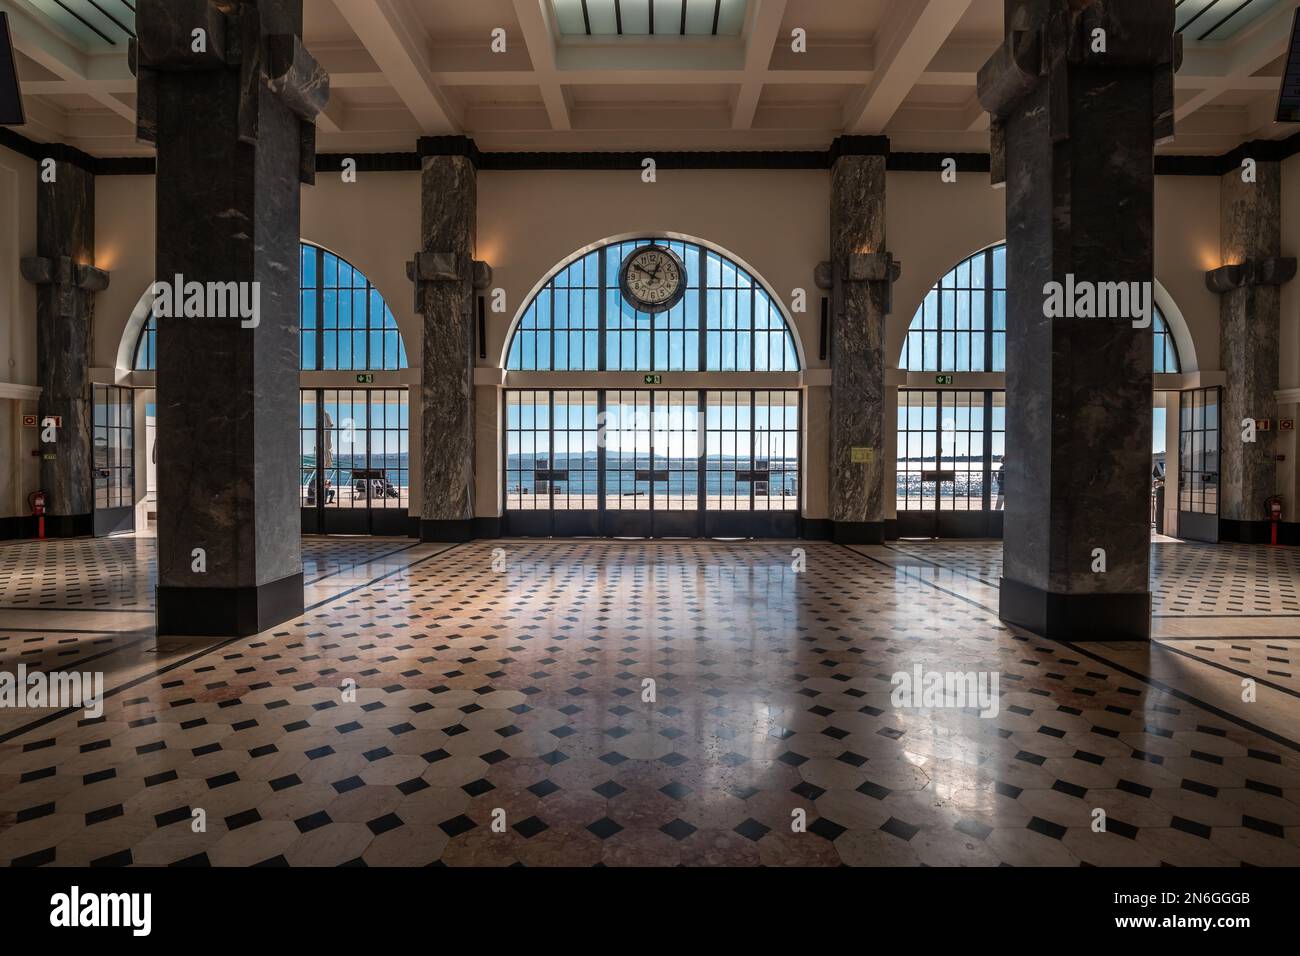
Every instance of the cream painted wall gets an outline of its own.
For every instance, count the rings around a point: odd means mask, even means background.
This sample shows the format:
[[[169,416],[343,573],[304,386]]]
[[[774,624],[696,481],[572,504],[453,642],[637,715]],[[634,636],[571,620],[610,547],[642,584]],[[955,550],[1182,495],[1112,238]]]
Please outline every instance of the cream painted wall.
[[[494,266],[493,286],[506,290],[507,313],[489,315],[488,367],[497,364],[514,317],[555,266],[582,248],[617,235],[667,232],[699,238],[730,253],[764,279],[788,308],[795,287],[808,291],[808,312],[794,317],[808,367],[818,367],[819,297],[812,272],[829,248],[829,175],[824,171],[660,171],[658,183],[642,183],[639,171],[482,171],[478,181],[478,256]],[[956,184],[943,184],[936,174],[894,172],[888,179],[888,248],[904,266],[887,327],[887,362],[894,364],[912,316],[928,288],[957,261],[1005,236],[1003,191],[990,188],[987,174],[961,173]],[[374,281],[394,311],[412,358],[420,354],[421,331],[404,265],[420,245],[419,173],[362,173],[355,184],[343,183],[337,174],[322,174],[316,186],[303,189],[302,235],[351,261]],[[1159,177],[1156,195],[1156,275],[1182,311],[1192,334],[1200,369],[1218,368],[1218,301],[1204,288],[1203,271],[1214,266],[1218,248],[1218,179],[1211,177]],[[94,355],[98,367],[113,367],[128,318],[153,277],[153,176],[111,176],[97,180],[97,259],[114,274],[112,284],[97,300]],[[21,352],[10,381],[35,381],[34,291],[17,277],[16,257],[4,256],[9,284],[0,304],[18,299],[18,321],[0,341],[0,361]],[[0,183],[19,183],[18,219],[0,214],[6,237],[26,254],[35,246],[34,163],[0,149]],[[496,429],[491,390],[479,388],[478,513],[497,514],[499,449],[485,437]],[[806,412],[809,421],[807,515],[825,515],[825,402],[810,396]],[[1300,282],[1284,290],[1283,384],[1300,385]],[[1286,164],[1287,195],[1300,195],[1300,157]],[[1286,242],[1295,251],[1300,217],[1290,217]],[[419,434],[419,409],[412,407],[412,434]],[[0,483],[0,509],[13,498]]]
[[[1280,389],[1300,389],[1300,277],[1282,286],[1280,336]],[[1295,257],[1300,256],[1300,156],[1295,156],[1284,162],[1282,168],[1282,230],[1281,255]],[[1295,431],[1277,433],[1277,453],[1286,459],[1278,464],[1278,492],[1284,499],[1284,520],[1294,522],[1300,518],[1300,464],[1296,461],[1300,452],[1300,442]],[[1287,400],[1279,403],[1279,418],[1300,418],[1300,401]]]
[[[153,283],[156,257],[154,240],[156,227],[154,177],[149,175],[96,176],[95,245],[96,265],[111,272],[110,286],[96,296],[93,350],[95,367],[114,368],[117,359],[119,344],[128,320],[142,296]]]
[[[574,171],[484,172],[479,175],[478,256],[494,265],[493,286],[507,291],[507,314],[489,314],[489,358],[479,365],[495,365],[516,312],[557,264],[586,246],[614,235],[665,231],[694,236],[717,245],[745,262],[769,283],[788,308],[794,287],[808,290],[808,311],[795,319],[809,367],[817,367],[818,297],[812,270],[828,254],[828,174],[820,171],[664,171],[656,184],[641,183],[638,172]],[[1005,237],[1003,191],[989,188],[987,174],[963,173],[956,184],[942,184],[934,173],[889,173],[887,209],[889,248],[904,265],[887,331],[887,355],[895,362],[909,322],[929,287],[958,260]],[[357,184],[345,184],[334,174],[322,174],[317,185],[303,190],[302,236],[350,260],[373,280],[392,307],[412,355],[418,354],[421,332],[404,266],[420,242],[419,173],[362,173]],[[1212,177],[1161,177],[1157,179],[1157,277],[1178,304],[1191,329],[1201,369],[1218,367],[1217,301],[1204,287],[1203,272],[1218,263],[1218,180]],[[96,301],[96,365],[112,366],[121,332],[153,273],[153,177],[111,176],[97,179],[97,259],[113,273],[113,283]]]
[[[393,312],[402,333],[410,361],[418,365],[422,339],[422,325],[415,313],[413,285],[406,277],[405,266],[420,248],[420,174],[416,172],[388,172],[358,174],[357,183],[343,183],[340,173],[318,173],[316,186],[302,188],[301,238],[326,248],[358,267],[378,289]]]
[[[35,325],[36,291],[20,274],[20,259],[36,253],[36,196],[37,168],[33,160],[0,146],[0,384],[33,386],[37,383]],[[29,454],[35,446],[35,431],[21,428],[21,415],[37,412],[35,400],[0,399],[0,459],[6,463],[0,469],[0,517],[27,513],[26,496],[39,485],[39,462]]]
[[[674,233],[712,243],[749,267],[789,310],[795,288],[806,290],[806,312],[793,316],[807,367],[826,366],[817,358],[820,323],[820,294],[813,277],[816,265],[827,257],[829,246],[828,172],[820,171],[660,170],[656,183],[643,183],[638,171],[570,171],[482,172],[478,178],[478,256],[493,266],[493,287],[506,290],[507,313],[488,315],[488,356],[479,366],[497,366],[516,316],[556,266],[584,248],[610,238],[634,234]],[[495,404],[488,389],[478,389],[479,438],[476,454],[476,514],[485,517],[500,515],[500,432],[486,426],[496,424]],[[811,395],[805,412],[808,422],[805,515],[826,516],[824,421],[830,410]]]
[[[987,173],[959,173],[956,183],[942,183],[938,173],[893,172],[888,175],[886,212],[888,249],[902,265],[902,273],[894,289],[893,312],[886,325],[886,363],[895,369],[913,316],[931,287],[952,267],[983,247],[1005,240],[1005,191],[991,188]]]
[[[1300,279],[1295,279],[1282,287],[1280,362],[1280,387],[1284,389],[1300,387]],[[1294,257],[1300,256],[1300,154],[1284,162],[1282,166],[1282,230],[1281,255]]]
[[[361,174],[356,184],[344,184],[338,174],[321,174],[315,187],[302,188],[302,237],[325,247],[356,265],[375,283],[394,312],[410,354],[418,356],[422,330],[413,310],[412,288],[405,275],[405,264],[419,247],[419,173]],[[154,279],[155,249],[154,176],[101,176],[96,179],[96,263],[112,272],[111,286],[96,298],[95,361],[98,367],[114,367],[122,334],[140,298]]]
[[[888,245],[904,269],[894,291],[894,310],[887,327],[887,356],[892,367],[898,360],[911,319],[931,286],[960,261],[983,247],[1005,240],[1005,191],[989,187],[988,173],[960,173],[956,183],[943,184],[936,173],[893,173],[889,174],[887,204]],[[1156,277],[1177,304],[1190,329],[1199,369],[1218,368],[1218,301],[1204,286],[1204,272],[1219,265],[1218,178],[1161,176],[1156,178]]]
[[[1219,219],[1219,177],[1163,176],[1156,178],[1155,203],[1155,276],[1178,306],[1192,335],[1196,367],[1202,371],[1219,369],[1219,299],[1205,287],[1204,273],[1220,266]],[[1193,367],[1187,356],[1183,356],[1185,371]]]
[[[794,318],[809,367],[825,365],[816,359],[821,308],[813,274],[817,263],[827,258],[829,245],[828,172],[819,171],[660,170],[656,183],[642,183],[638,171],[605,171],[484,172],[479,175],[478,256],[494,266],[493,286],[507,290],[508,314],[489,317],[489,365],[497,365],[511,321],[554,267],[583,247],[617,235],[671,232],[705,240],[745,263],[769,285],[788,310],[795,287],[807,290],[807,312]]]

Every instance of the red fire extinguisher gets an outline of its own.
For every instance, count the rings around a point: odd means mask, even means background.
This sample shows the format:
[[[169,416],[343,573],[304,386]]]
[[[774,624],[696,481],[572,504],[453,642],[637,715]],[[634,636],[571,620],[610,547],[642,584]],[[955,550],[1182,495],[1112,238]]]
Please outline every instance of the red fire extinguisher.
[[[1271,544],[1275,546],[1278,544],[1278,531],[1283,509],[1283,502],[1281,496],[1273,496],[1266,500],[1266,507],[1269,513],[1269,517],[1271,521]]]
[[[38,518],[38,539],[43,540],[46,538],[45,532],[44,517],[47,505],[47,494],[42,490],[37,490],[28,496],[29,505],[32,510],[32,514]]]

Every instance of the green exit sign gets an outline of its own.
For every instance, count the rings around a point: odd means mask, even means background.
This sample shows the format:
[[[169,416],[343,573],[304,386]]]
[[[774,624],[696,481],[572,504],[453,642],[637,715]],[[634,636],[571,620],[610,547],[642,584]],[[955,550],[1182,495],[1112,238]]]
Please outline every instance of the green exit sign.
[[[941,386],[946,385],[954,385],[954,375],[936,375],[936,384]]]
[[[369,373],[365,374],[356,374],[356,382],[359,384],[372,384],[374,381],[374,375]]]
[[[649,385],[658,385],[662,384],[662,375],[658,374],[648,374],[644,376],[644,384]]]

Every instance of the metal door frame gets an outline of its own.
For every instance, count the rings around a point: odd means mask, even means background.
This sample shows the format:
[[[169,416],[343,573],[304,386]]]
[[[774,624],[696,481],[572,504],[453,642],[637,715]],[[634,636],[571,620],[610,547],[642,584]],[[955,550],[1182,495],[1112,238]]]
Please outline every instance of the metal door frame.
[[[732,537],[742,538],[797,537],[804,493],[803,462],[802,393],[796,389],[749,388],[745,387],[689,389],[653,388],[524,388],[507,389],[502,401],[509,402],[509,393],[531,393],[547,395],[548,419],[547,430],[549,455],[554,459],[555,395],[560,392],[596,392],[599,421],[607,421],[610,393],[633,394],[636,408],[645,396],[649,413],[649,472],[655,473],[655,415],[667,393],[680,392],[689,407],[689,394],[696,393],[697,480],[696,509],[676,511],[655,508],[657,484],[669,488],[670,480],[649,480],[647,509],[611,509],[606,506],[609,489],[609,466],[606,443],[598,442],[598,511],[555,509],[553,485],[548,491],[551,507],[546,510],[510,510],[509,505],[509,415],[504,415],[501,439],[502,455],[503,532],[509,536],[675,538]],[[754,481],[749,482],[750,511],[710,511],[707,507],[707,396],[712,391],[744,393],[750,397],[750,438],[758,434],[754,412],[756,395],[766,392],[793,392],[797,393],[795,450],[799,488],[795,510],[754,511]]]
[[[1215,544],[1220,540],[1219,526],[1222,503],[1222,455],[1224,428],[1222,386],[1210,386],[1179,391],[1178,453],[1177,492],[1178,538]],[[1186,436],[1196,433],[1205,434],[1206,428],[1185,430],[1183,424],[1183,412],[1186,407],[1194,410],[1195,404],[1187,405],[1188,397],[1211,392],[1215,392],[1217,415],[1216,467],[1214,472],[1201,474],[1213,474],[1216,489],[1214,513],[1185,511],[1182,506],[1182,492],[1190,477],[1183,467],[1183,444]]]
[[[941,485],[955,483],[957,471],[952,469],[953,477],[947,481],[936,481],[935,507],[896,511],[897,535],[902,538],[1001,538],[1003,531],[1003,511],[992,509],[992,477],[994,396],[999,393],[1005,396],[1005,389],[944,387],[899,389],[899,393],[932,393],[936,395],[934,436],[936,440],[936,465],[942,465],[944,456],[942,450],[943,419],[942,410],[945,405],[945,397],[959,393],[983,395],[983,446],[981,510],[959,510],[942,508]],[[991,329],[986,335],[986,358],[991,361]],[[895,497],[898,472],[895,465]],[[945,469],[937,468],[936,474],[945,474]],[[894,429],[897,437],[899,427],[895,421]]]
[[[97,537],[133,532],[135,528],[135,459],[136,443],[135,420],[135,389],[125,386],[92,383],[91,429],[92,433],[91,470],[92,534]],[[111,480],[121,468],[120,464],[101,469],[96,466],[94,458],[95,432],[99,427],[95,419],[95,409],[102,389],[105,393],[116,394],[119,419],[118,426],[112,426],[106,416],[105,424],[107,448],[112,448],[111,442],[114,432],[129,431],[131,440],[130,451],[128,504],[100,507],[98,499],[98,482],[103,478]],[[120,418],[123,407],[128,408],[128,421],[121,423]]]
[[[301,505],[301,524],[303,533],[316,534],[407,536],[410,530],[409,477],[409,417],[407,426],[408,484],[408,500],[406,506],[393,508],[375,507],[371,497],[371,486],[367,478],[367,503],[363,506],[327,507],[328,493],[321,493],[328,470],[342,471],[337,464],[330,469],[322,468],[321,450],[324,446],[325,430],[324,392],[365,392],[365,430],[366,438],[365,471],[372,471],[371,409],[373,392],[406,391],[409,410],[410,391],[404,387],[356,387],[341,385],[299,389],[299,416],[303,393],[312,393],[315,404],[315,446],[317,490],[314,505]],[[341,495],[342,487],[335,483],[335,494]]]

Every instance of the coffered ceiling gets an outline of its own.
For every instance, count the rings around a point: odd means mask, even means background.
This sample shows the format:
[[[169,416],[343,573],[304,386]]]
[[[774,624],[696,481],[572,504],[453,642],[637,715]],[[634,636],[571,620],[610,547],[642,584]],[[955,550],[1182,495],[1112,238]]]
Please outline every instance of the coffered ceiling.
[[[332,100],[319,125],[319,148],[326,152],[409,151],[419,135],[464,133],[486,150],[821,149],[842,133],[885,133],[898,151],[987,151],[988,122],[975,97],[975,73],[1001,42],[1003,0],[305,0],[305,42],[331,74]],[[36,141],[62,141],[102,157],[149,153],[134,141],[134,82],[126,63],[127,40],[134,27],[134,0],[0,0],[13,30],[29,123],[16,131]],[[1284,55],[1299,0],[1171,0],[1187,47],[1177,80],[1177,138],[1163,153],[1220,154],[1249,139],[1286,137],[1300,130],[1300,125],[1273,123]],[[806,53],[791,49],[796,30],[806,36]],[[493,34],[504,30],[504,52],[493,52]]]

